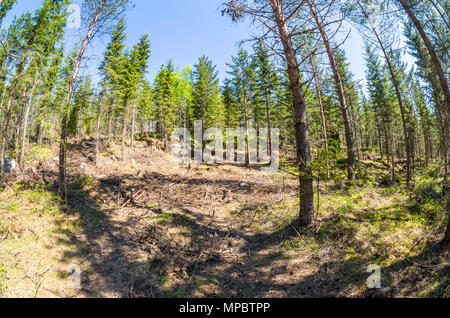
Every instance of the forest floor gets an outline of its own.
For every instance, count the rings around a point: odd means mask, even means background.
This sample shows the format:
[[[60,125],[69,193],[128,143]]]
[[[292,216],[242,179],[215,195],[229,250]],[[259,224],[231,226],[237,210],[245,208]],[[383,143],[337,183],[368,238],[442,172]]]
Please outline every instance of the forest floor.
[[[119,161],[119,148],[102,149],[101,166],[96,169],[92,161],[92,141],[84,140],[71,146],[68,170],[70,177],[69,201],[66,205],[56,192],[57,168],[56,149],[34,148],[28,155],[28,172],[20,178],[12,178],[5,182],[0,193],[0,297],[449,297],[450,270],[448,249],[438,246],[443,236],[446,212],[438,196],[420,202],[401,186],[384,184],[383,176],[388,173],[380,161],[363,161],[370,179],[348,190],[335,182],[322,183],[320,189],[320,210],[313,225],[307,229],[299,230],[295,223],[298,213],[297,178],[287,173],[263,174],[258,167],[247,168],[233,165],[183,167],[173,162],[170,155],[139,142],[135,150],[128,153],[128,161]],[[368,289],[366,282],[371,273],[366,270],[371,263],[381,267],[381,289]],[[79,289],[70,284],[75,276],[68,269],[80,268],[81,282]]]

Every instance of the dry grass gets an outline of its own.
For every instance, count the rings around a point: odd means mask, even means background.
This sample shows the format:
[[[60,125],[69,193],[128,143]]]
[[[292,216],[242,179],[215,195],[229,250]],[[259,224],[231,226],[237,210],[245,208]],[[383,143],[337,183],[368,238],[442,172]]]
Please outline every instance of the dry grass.
[[[139,144],[135,151],[129,151],[126,162],[118,161],[120,150],[116,145],[102,150],[101,166],[95,168],[89,155],[91,151],[88,140],[72,149],[69,162],[72,186],[67,207],[55,194],[56,166],[53,156],[47,155],[26,174],[27,182],[20,184],[11,181],[0,194],[0,295],[4,297],[296,297],[404,297],[423,296],[448,297],[448,253],[437,246],[445,214],[441,210],[434,220],[425,219],[422,212],[414,212],[408,193],[400,187],[384,188],[370,184],[350,190],[335,190],[334,184],[323,184],[320,193],[321,208],[313,227],[299,231],[295,225],[298,207],[296,179],[285,172],[266,176],[256,166],[249,169],[238,166],[179,166],[172,161],[171,157],[155,148],[151,149]],[[368,264],[379,264],[382,274],[383,290],[376,292],[366,288]],[[81,290],[68,287],[67,266],[77,264],[81,270]],[[371,173],[382,169],[376,163]],[[28,185],[43,184],[37,188]]]

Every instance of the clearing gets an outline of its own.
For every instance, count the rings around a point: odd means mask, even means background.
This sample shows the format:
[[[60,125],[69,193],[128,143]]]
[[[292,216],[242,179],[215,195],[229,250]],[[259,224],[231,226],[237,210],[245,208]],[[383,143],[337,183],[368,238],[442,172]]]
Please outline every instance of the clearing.
[[[265,174],[256,167],[247,168],[233,165],[183,167],[173,162],[170,155],[140,141],[124,163],[118,160],[119,148],[103,149],[100,168],[95,168],[89,155],[92,151],[92,141],[83,140],[71,147],[68,172],[71,180],[69,205],[65,204],[56,193],[57,168],[56,149],[34,148],[27,161],[32,166],[21,179],[12,179],[6,182],[0,194],[0,297],[450,297],[448,251],[439,247],[446,216],[441,201],[435,199],[420,205],[400,186],[381,186],[383,166],[378,161],[366,161],[367,168],[374,177],[357,187],[346,189],[333,182],[320,184],[320,211],[312,227],[298,231],[294,223],[298,213],[297,178],[289,173]],[[366,271],[371,263],[381,267],[382,289],[367,289],[366,280],[371,274]],[[81,280],[80,288],[73,288],[74,275],[68,268],[80,268]]]

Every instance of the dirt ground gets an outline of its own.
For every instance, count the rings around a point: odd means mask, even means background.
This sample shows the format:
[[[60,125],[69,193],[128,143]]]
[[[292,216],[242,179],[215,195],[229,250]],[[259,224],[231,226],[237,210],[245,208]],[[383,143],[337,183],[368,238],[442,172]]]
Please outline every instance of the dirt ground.
[[[325,183],[320,190],[320,210],[312,227],[298,231],[295,221],[298,213],[297,182],[295,177],[287,173],[265,174],[257,167],[247,168],[235,165],[205,166],[181,166],[173,161],[171,155],[141,143],[121,161],[119,148],[103,149],[100,166],[96,169],[92,161],[92,141],[86,140],[72,147],[68,168],[71,184],[68,205],[64,204],[56,194],[57,164],[55,152],[36,162],[21,182],[11,180],[6,183],[0,197],[0,296],[5,297],[418,297],[449,297],[449,251],[438,245],[443,222],[428,222],[408,208],[409,197],[400,189],[377,186],[355,188],[350,193]],[[367,289],[366,280],[372,274],[366,270],[371,263],[381,267],[382,289]],[[67,268],[79,268],[81,277],[80,289],[69,284],[74,276]]]

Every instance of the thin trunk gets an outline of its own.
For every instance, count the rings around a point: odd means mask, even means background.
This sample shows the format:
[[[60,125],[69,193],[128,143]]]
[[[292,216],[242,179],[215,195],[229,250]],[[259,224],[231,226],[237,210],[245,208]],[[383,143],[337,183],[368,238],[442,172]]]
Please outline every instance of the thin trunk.
[[[95,149],[95,166],[98,167],[99,159],[99,146],[100,138],[101,120],[103,109],[103,105],[106,93],[106,89],[107,88],[103,87],[102,92],[100,98],[98,112],[97,117],[96,130]]]
[[[81,48],[74,66],[74,70],[69,83],[69,90],[66,99],[65,103],[66,109],[63,109],[64,112],[61,124],[61,133],[59,160],[59,193],[67,198],[66,168],[66,154],[67,132],[68,110],[69,112],[70,107],[69,107],[75,83],[79,70],[79,69],[85,50],[94,30],[94,28],[105,5],[108,0],[102,0],[102,1],[90,25],[89,30],[85,37],[83,42]]]
[[[243,100],[244,106],[244,111],[245,131],[245,141],[246,145],[245,154],[245,165],[248,166],[249,166],[250,162],[250,158],[249,139],[249,133],[248,114],[248,109],[247,94],[245,88],[244,89],[244,102]],[[247,82],[243,81],[244,85]]]
[[[44,121],[42,120],[39,125],[39,128],[37,138],[37,143],[40,147],[42,145],[43,141],[44,132],[45,128],[44,125]]]
[[[355,137],[356,147],[358,162],[362,161],[361,160],[360,140],[358,132],[357,123],[353,102],[353,100],[351,94],[348,95],[348,96],[350,108],[350,111],[352,119],[352,127]]]
[[[303,94],[303,89],[300,76],[299,67],[296,55],[288,29],[282,7],[282,3],[278,0],[268,0],[271,6],[273,11],[280,37],[283,46],[285,58],[287,63],[290,89],[292,94],[295,131],[297,150],[297,158],[299,166],[299,180],[300,184],[299,188],[300,198],[300,226],[306,226],[310,225],[313,219],[314,209],[314,200],[313,179],[311,165],[311,157],[307,119],[306,112],[306,106]]]
[[[406,186],[409,188],[412,176],[411,175],[411,154],[410,143],[407,125],[405,110],[403,103],[403,100],[401,96],[399,84],[395,75],[395,73],[390,59],[378,32],[372,23],[370,18],[362,6],[360,5],[362,11],[369,23],[372,30],[376,37],[382,51],[388,67],[399,105],[401,114],[406,151],[407,160],[406,173]]]
[[[442,20],[446,25],[449,30],[450,28],[450,23],[448,22],[446,17],[445,17],[444,13],[442,13],[440,9],[437,5],[433,0],[429,0],[440,16]],[[443,8],[441,8],[445,10],[444,11],[447,9]]]
[[[389,142],[388,142],[389,140],[386,125],[387,124],[383,125],[384,133],[384,145],[386,156],[386,161],[389,166],[390,163],[390,159]]]
[[[326,152],[326,163],[327,177],[330,178],[330,172],[329,165],[330,167],[329,156],[329,147],[328,142],[327,127],[324,108],[322,97],[321,93],[319,80],[317,74],[317,70],[315,64],[311,57],[311,62],[313,69],[315,83],[316,93],[319,102],[321,119],[322,127],[322,132],[324,139],[324,144]]]
[[[447,228],[445,234],[444,241],[442,242],[449,244],[450,242],[450,217],[448,223]]]
[[[398,0],[401,5],[411,20],[422,39],[429,53],[434,67],[436,72],[445,97],[445,104],[442,113],[445,117],[444,118],[444,145],[444,152],[443,154],[445,163],[444,182],[444,194],[448,191],[449,186],[448,181],[448,175],[450,167],[450,144],[449,146],[450,138],[449,132],[450,120],[450,92],[445,74],[441,64],[435,50],[433,45],[428,37],[425,32],[420,22],[412,11],[408,4],[407,0]]]
[[[392,129],[390,123],[389,126],[389,130],[391,133],[392,138],[390,143],[391,149],[391,161],[392,177],[392,181],[395,182],[395,147],[394,143],[395,139],[393,135],[392,134]]]
[[[135,108],[133,105],[131,119],[132,120],[131,125],[131,148],[134,149],[135,133],[136,117],[135,119],[136,114],[135,112]]]
[[[113,116],[113,112],[111,109],[108,113],[108,122],[107,135],[108,143],[112,142],[111,141],[112,127]]]
[[[23,117],[24,115],[27,102],[26,98],[28,93],[28,83],[26,83],[26,87],[24,88],[23,92],[19,101],[20,109],[16,122],[16,127],[15,132],[12,139],[14,142],[13,152],[16,152],[18,149],[19,141],[20,137],[20,133],[23,121]]]
[[[5,76],[3,90],[1,99],[0,104],[0,108],[3,108],[3,104],[6,93],[7,84],[8,82],[6,78],[6,74]]]
[[[24,169],[24,161],[25,147],[25,143],[27,135],[27,131],[28,119],[31,107],[32,107],[32,100],[37,83],[39,76],[39,72],[36,72],[36,76],[35,76],[33,84],[28,101],[24,118],[23,131],[22,135],[21,148],[19,159],[19,163],[23,172]]]
[[[267,121],[268,133],[268,139],[267,150],[270,157],[272,154],[271,144],[272,144],[271,124],[271,117],[269,103],[269,99],[268,95],[267,88],[265,88],[265,94],[266,112]]]
[[[256,146],[257,152],[256,157],[257,155],[257,160],[258,162],[260,161],[259,152],[260,154],[259,149],[260,146],[259,141],[259,122],[257,110],[257,105],[254,105],[254,125],[256,132]]]
[[[127,124],[128,111],[127,110],[127,100],[125,100],[124,103],[123,117],[122,134],[121,142],[122,156],[122,161],[124,161],[126,156],[125,151],[126,143],[125,145],[126,140]]]
[[[330,45],[328,37],[320,19],[319,18],[310,0],[306,0],[307,3],[313,16],[324,43],[332,70],[335,83],[340,103],[340,107],[342,114],[344,124],[346,141],[348,154],[348,180],[352,183],[355,179],[355,156],[353,140],[353,136],[346,103],[344,90],[341,78],[334,55]]]
[[[378,119],[378,116],[375,115],[376,123],[377,132],[378,142],[380,152],[381,162],[383,159],[382,142],[381,135],[381,131]]]
[[[14,96],[17,85],[26,60],[26,54],[24,54],[16,70],[15,76],[12,82],[8,100],[4,116],[5,120],[3,124],[0,153],[0,174],[3,178],[5,172],[4,167],[3,161],[4,163],[7,147],[7,134],[11,117],[11,109]]]

